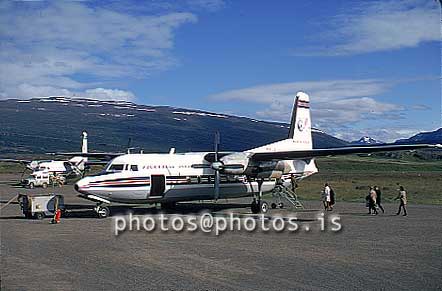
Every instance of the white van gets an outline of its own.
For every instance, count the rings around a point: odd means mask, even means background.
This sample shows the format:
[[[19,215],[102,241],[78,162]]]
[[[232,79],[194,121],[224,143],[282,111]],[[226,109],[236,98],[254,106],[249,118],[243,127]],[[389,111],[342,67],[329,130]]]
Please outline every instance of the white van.
[[[31,189],[35,187],[41,187],[46,188],[50,185],[56,186],[60,186],[61,187],[64,183],[65,185],[65,177],[58,175],[55,176],[50,174],[46,172],[35,172],[32,174],[26,179],[22,182],[25,187],[29,187]]]

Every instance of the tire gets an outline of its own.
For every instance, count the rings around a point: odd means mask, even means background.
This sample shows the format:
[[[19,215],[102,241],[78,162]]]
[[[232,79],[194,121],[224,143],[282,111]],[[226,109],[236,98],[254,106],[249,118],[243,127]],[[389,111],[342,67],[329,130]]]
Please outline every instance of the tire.
[[[47,183],[43,183],[42,186],[43,188],[47,188],[48,186],[48,184]]]
[[[278,202],[278,207],[281,209],[285,208],[284,207],[284,205],[281,201],[279,204]]]
[[[31,182],[29,185],[29,188],[32,189],[36,186],[33,185],[35,184]]]
[[[255,201],[254,200],[251,204],[251,209],[252,213],[257,214],[260,212],[260,207],[259,207],[257,202]]]
[[[104,206],[102,207],[100,206],[97,211],[97,214],[100,219],[107,218],[110,214],[110,209],[108,207]]]
[[[43,220],[45,216],[43,212],[38,212],[34,214],[35,219],[42,220]]]
[[[263,213],[267,213],[269,209],[269,204],[267,202],[263,201],[262,200],[260,207],[260,212]]]
[[[277,206],[276,203],[271,203],[271,207],[272,209],[276,209]]]

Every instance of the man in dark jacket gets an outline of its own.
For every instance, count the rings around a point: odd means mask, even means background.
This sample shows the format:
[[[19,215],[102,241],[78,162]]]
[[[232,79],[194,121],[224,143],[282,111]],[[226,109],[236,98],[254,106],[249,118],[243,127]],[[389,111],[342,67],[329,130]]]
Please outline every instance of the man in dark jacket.
[[[380,209],[381,209],[383,213],[385,213],[384,209],[381,204],[381,191],[379,187],[377,186],[375,186],[375,191],[377,195],[377,201],[376,199],[377,205]]]

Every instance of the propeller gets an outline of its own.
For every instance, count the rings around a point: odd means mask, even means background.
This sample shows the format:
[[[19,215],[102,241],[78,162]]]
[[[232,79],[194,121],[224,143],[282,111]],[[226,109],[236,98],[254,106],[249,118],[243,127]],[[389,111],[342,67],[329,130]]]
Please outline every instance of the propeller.
[[[223,163],[218,159],[218,155],[220,140],[220,135],[218,131],[215,132],[214,149],[214,161],[211,166],[214,171],[215,171],[214,192],[214,197],[215,201],[217,201],[219,197],[220,185],[220,170],[222,167]]]
[[[220,188],[221,173],[225,174],[229,174],[236,175],[243,174],[246,167],[248,163],[248,158],[245,153],[239,153],[221,154],[219,153],[220,137],[220,133],[215,131],[214,146],[214,153],[209,154],[210,156],[207,161],[211,162],[209,164],[205,163],[201,164],[192,164],[191,167],[197,169],[211,169],[215,172],[214,189],[214,197],[215,201],[219,198]]]

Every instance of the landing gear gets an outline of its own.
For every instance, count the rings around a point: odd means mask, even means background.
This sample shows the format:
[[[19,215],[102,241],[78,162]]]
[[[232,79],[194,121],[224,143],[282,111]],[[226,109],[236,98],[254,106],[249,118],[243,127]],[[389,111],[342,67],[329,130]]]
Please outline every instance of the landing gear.
[[[269,209],[269,204],[265,201],[253,200],[251,204],[251,209],[252,213],[256,214],[261,213],[267,213]]]
[[[269,206],[267,202],[263,201],[262,200],[260,207],[261,214],[262,213],[267,213],[269,209]]]
[[[109,216],[110,215],[110,211],[109,207],[105,206],[97,205],[94,209],[96,212],[98,216],[98,218],[105,218]]]
[[[258,202],[254,199],[251,204],[251,209],[252,213],[256,214],[259,213],[259,206]]]
[[[261,201],[262,195],[262,189],[263,179],[259,179],[261,180],[258,180],[258,196],[257,198],[254,192],[254,195],[253,200],[251,204],[251,209],[252,213],[256,214],[261,213],[267,213],[269,209],[269,205],[267,202],[263,201]],[[252,189],[253,191],[253,186]]]

